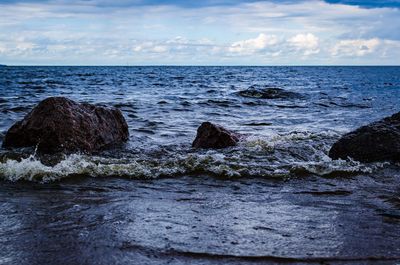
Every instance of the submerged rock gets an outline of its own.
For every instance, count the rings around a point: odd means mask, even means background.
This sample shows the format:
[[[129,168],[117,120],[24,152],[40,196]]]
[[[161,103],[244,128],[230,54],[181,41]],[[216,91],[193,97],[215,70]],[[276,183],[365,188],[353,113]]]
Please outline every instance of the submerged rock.
[[[122,114],[118,109],[101,107],[86,103],[80,104],[63,97],[51,97],[42,101],[29,113],[25,116],[23,120],[16,123],[9,129],[4,139],[3,146],[7,148],[12,147],[24,147],[37,146],[38,151],[48,153],[62,151],[79,151],[90,152],[99,150],[108,146],[121,143],[128,140],[129,135],[128,126]]]
[[[231,146],[235,146],[239,140],[239,136],[234,133],[229,131],[221,126],[208,122],[203,122],[197,131],[197,135],[192,145],[195,148],[216,148],[214,149],[225,148]]]
[[[284,99],[301,98],[301,94],[293,92],[284,90],[284,89],[273,87],[262,87],[252,86],[245,90],[238,92],[239,95],[243,97],[253,98],[268,99]]]
[[[390,117],[385,118],[381,120],[359,128],[356,130],[345,135],[334,144],[329,152],[329,156],[334,159],[345,158],[350,157],[358,161],[364,162],[385,161],[400,161],[400,112]]]

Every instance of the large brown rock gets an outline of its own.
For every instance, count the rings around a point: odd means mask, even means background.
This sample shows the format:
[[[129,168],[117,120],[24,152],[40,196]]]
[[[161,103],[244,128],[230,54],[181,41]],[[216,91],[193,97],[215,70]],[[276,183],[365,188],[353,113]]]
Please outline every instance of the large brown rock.
[[[390,117],[385,118],[381,120],[359,128],[356,130],[345,135],[334,144],[329,152],[329,156],[334,159],[342,158],[343,159],[350,157],[358,161],[364,162],[385,161],[393,161],[397,162],[400,161],[400,112]]]
[[[107,108],[84,103],[80,104],[63,97],[51,97],[40,102],[30,113],[25,116],[23,120],[16,123],[9,129],[4,139],[3,146],[7,148],[12,147],[24,147],[37,146],[38,151],[48,153],[62,151],[68,151],[73,152],[77,151],[90,152],[99,150],[108,146],[121,143],[128,140],[129,134],[127,124],[122,114],[118,109],[112,108]]]
[[[208,122],[203,122],[197,131],[197,135],[195,139],[191,145],[195,148],[216,148],[214,149],[225,148],[231,146],[235,146],[239,140],[239,136],[234,133],[229,131],[221,126]]]

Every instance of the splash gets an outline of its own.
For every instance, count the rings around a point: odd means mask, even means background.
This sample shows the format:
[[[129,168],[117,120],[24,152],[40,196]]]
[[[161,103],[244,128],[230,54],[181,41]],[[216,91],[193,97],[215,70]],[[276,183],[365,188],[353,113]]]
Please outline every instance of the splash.
[[[117,158],[110,156],[92,156],[77,154],[65,156],[56,164],[51,166],[47,165],[34,155],[19,160],[7,159],[0,163],[0,178],[12,181],[24,180],[28,181],[49,182],[75,176],[100,177],[123,177],[135,179],[151,179],[165,177],[175,177],[187,175],[208,175],[225,178],[237,178],[250,177],[284,179],[299,176],[311,175],[326,176],[336,176],[354,174],[369,174],[384,166],[383,164],[364,164],[351,160],[331,160],[327,155],[330,144],[329,137],[337,137],[331,133],[292,132],[287,134],[276,134],[265,137],[250,137],[238,146],[224,150],[182,150],[178,148],[167,151],[161,155],[145,151],[125,156],[119,154]]]

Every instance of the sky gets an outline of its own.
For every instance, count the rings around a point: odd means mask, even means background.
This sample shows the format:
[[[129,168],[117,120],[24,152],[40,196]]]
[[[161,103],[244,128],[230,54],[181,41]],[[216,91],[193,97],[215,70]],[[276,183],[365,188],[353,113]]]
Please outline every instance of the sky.
[[[263,1],[251,0],[208,0],[192,1],[186,0],[50,0],[44,1],[30,0],[0,0],[0,64],[15,65],[400,65],[400,0],[363,1],[359,0],[267,0]]]

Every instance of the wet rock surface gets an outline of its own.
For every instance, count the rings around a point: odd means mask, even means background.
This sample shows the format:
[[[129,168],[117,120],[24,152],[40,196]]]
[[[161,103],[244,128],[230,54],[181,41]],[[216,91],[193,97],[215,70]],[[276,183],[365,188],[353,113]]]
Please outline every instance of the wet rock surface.
[[[365,126],[361,127],[356,130],[345,135],[333,145],[328,155],[335,160],[340,158],[345,159],[349,157],[362,162],[387,161],[393,161],[397,162],[400,161],[400,112],[391,116]]]
[[[280,88],[272,87],[251,86],[246,90],[245,90],[238,92],[238,95],[249,98],[270,99],[288,99],[301,98],[302,96],[301,94],[285,90]]]
[[[42,101],[29,113],[20,121],[14,124],[7,132],[4,139],[3,146],[7,148],[14,147],[37,147],[38,151],[48,153],[63,151],[76,151],[93,152],[112,145],[119,144],[128,140],[129,135],[128,126],[122,114],[118,109],[102,107],[84,103],[80,104],[64,97],[51,97]]]
[[[197,131],[197,135],[195,139],[191,145],[195,148],[213,148],[217,149],[224,148],[231,146],[235,146],[239,140],[239,136],[237,134],[230,131],[219,125],[214,124],[209,122],[203,122]]]
[[[343,178],[318,178],[307,182],[302,179],[277,182],[265,180],[243,179],[239,181],[200,177],[191,177],[141,180],[98,178],[74,178],[55,183],[20,183],[0,182],[0,229],[0,256],[5,264],[125,264],[208,264],[239,264],[243,265],[266,264],[354,264],[397,264],[400,260],[399,218],[393,217],[400,207],[387,201],[396,199],[399,176],[389,174],[383,183],[368,176],[362,176],[363,180]]]

